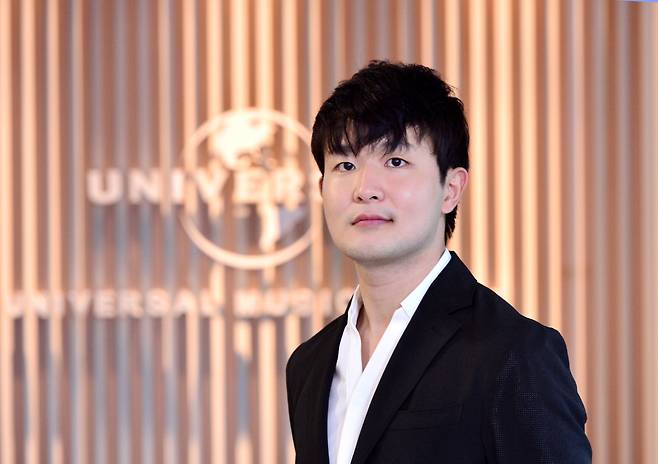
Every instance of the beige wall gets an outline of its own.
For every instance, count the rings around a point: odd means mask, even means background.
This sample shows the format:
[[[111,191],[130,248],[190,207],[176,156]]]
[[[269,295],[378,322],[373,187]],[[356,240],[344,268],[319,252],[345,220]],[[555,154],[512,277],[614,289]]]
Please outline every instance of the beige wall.
[[[335,85],[373,58],[421,62],[439,70],[465,102],[472,132],[471,181],[450,247],[457,250],[479,280],[493,287],[524,313],[560,330],[567,340],[573,372],[589,413],[587,428],[597,463],[658,463],[658,362],[657,349],[658,182],[658,4],[605,0],[334,0],[62,1],[0,0],[0,463],[291,462],[283,370],[288,353],[339,310],[354,281],[351,269],[331,245],[322,226],[305,131],[280,127],[270,147],[276,163],[303,173],[302,203],[295,208],[280,200],[239,206],[237,171],[213,171],[211,148],[197,130],[227,109],[272,108],[309,128],[318,106]],[[239,269],[203,251],[182,225],[187,217],[216,248],[262,256],[303,242],[303,250],[283,264],[256,270]],[[179,199],[173,180],[179,171],[188,181],[202,164],[208,172],[231,175],[218,197],[205,202],[187,181]],[[107,185],[113,172],[127,183],[115,200],[103,204],[89,192],[94,171]],[[276,211],[281,236],[273,249],[261,244],[265,211]],[[127,185],[131,175],[143,181],[132,194]],[[199,159],[185,158],[198,147]]]

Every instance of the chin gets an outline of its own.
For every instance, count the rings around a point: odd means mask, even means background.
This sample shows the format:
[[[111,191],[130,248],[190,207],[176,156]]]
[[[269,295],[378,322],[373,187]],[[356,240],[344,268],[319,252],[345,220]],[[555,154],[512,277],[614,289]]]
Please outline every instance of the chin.
[[[352,246],[343,248],[339,247],[344,254],[358,264],[366,265],[379,265],[388,264],[397,261],[405,256],[405,250],[401,249],[395,244],[387,246],[372,246],[373,244],[369,246],[356,247]]]

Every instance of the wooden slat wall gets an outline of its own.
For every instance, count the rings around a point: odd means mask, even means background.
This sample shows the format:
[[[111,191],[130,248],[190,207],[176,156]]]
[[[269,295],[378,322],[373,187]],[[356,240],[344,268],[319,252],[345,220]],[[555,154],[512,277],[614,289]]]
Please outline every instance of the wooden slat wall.
[[[0,463],[273,463],[294,461],[286,417],[284,365],[290,351],[328,320],[318,297],[307,313],[246,317],[235,299],[237,289],[329,288],[335,296],[353,284],[352,268],[331,245],[320,224],[321,210],[311,207],[314,246],[300,258],[274,269],[243,271],[214,263],[190,243],[166,188],[160,203],[129,204],[126,195],[109,207],[87,201],[87,173],[93,169],[157,169],[165,178],[182,165],[181,148],[201,123],[227,110],[251,107],[274,109],[310,127],[316,110],[334,86],[373,58],[421,62],[438,69],[465,102],[472,133],[472,176],[450,247],[458,251],[480,280],[497,290],[524,313],[560,330],[567,340],[573,372],[589,413],[587,428],[597,463],[658,463],[658,245],[658,3],[613,0],[200,0],[179,2],[172,0],[0,0]],[[87,294],[92,302],[105,291],[134,291],[141,296],[154,288],[171,297],[184,288],[196,295],[207,286],[226,302],[223,313],[210,316],[198,313],[105,317],[82,309]],[[223,220],[216,204],[209,220],[213,239],[243,253],[251,248],[243,221]],[[288,152],[299,150],[299,139],[287,136],[283,142]]]

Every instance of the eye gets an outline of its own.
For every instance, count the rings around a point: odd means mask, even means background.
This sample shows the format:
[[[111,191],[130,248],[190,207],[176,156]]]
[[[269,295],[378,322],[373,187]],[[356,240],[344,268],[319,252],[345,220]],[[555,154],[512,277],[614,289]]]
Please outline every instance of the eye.
[[[406,165],[409,163],[405,160],[397,157],[393,157],[393,158],[388,159],[385,164],[386,166],[391,167],[401,167]]]
[[[335,168],[336,170],[341,171],[350,171],[355,169],[356,167],[353,163],[346,161],[344,162],[338,163]]]

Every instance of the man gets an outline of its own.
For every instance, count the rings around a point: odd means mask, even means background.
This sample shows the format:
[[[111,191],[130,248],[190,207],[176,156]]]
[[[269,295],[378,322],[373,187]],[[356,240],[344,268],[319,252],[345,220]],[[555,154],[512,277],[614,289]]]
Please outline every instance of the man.
[[[569,369],[566,347],[559,333],[523,316],[493,292],[477,282],[455,253],[445,247],[454,229],[456,210],[468,180],[468,130],[461,102],[435,72],[423,66],[373,62],[337,87],[320,109],[313,128],[312,153],[323,175],[320,186],[326,223],[336,246],[354,262],[359,283],[345,313],[297,348],[290,358],[286,370],[290,420],[298,463],[590,463],[591,449],[583,428],[587,417]]]

